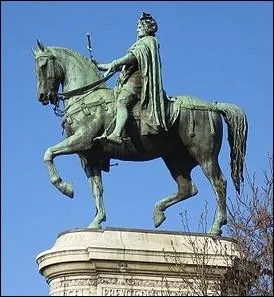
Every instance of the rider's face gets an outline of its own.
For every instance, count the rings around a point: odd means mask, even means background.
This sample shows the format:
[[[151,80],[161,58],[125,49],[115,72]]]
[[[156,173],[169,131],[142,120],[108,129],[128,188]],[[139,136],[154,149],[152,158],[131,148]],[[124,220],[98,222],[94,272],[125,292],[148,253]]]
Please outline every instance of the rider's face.
[[[138,22],[137,27],[137,34],[138,38],[141,38],[147,35],[147,33],[144,26],[142,22]]]

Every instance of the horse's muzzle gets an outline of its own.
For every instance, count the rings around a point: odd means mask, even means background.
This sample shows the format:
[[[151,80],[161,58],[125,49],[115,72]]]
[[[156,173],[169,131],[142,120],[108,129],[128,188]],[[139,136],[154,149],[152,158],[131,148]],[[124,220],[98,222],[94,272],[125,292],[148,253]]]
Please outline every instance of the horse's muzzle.
[[[39,96],[39,101],[44,105],[48,105],[49,103],[50,101],[50,103],[55,105],[57,102],[58,98],[56,93],[51,93],[50,91],[50,93],[46,95],[45,93],[40,93]]]
[[[44,105],[48,105],[49,104],[49,100],[46,95],[45,93],[40,93],[39,96],[39,101]]]

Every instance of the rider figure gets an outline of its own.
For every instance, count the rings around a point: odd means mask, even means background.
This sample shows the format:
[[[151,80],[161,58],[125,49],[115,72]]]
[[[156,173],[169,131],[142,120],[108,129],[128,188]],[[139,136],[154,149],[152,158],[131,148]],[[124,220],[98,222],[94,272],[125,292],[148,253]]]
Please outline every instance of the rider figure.
[[[128,119],[128,108],[134,104],[139,98],[141,99],[140,116],[141,135],[157,134],[163,131],[167,131],[165,116],[165,93],[163,89],[161,71],[161,63],[159,51],[159,44],[155,36],[158,27],[156,22],[149,13],[143,13],[137,24],[137,40],[129,49],[127,54],[121,58],[115,60],[109,64],[99,64],[97,65],[100,70],[107,70],[107,73],[114,71],[121,71],[116,88],[117,100],[117,104],[116,125],[114,130],[106,139],[111,142],[118,144],[122,143],[121,134]]]

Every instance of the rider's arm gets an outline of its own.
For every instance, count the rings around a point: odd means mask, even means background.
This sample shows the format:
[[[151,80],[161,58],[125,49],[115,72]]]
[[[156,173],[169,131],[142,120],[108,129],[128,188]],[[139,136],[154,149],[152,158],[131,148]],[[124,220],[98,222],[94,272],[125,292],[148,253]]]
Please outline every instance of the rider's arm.
[[[137,60],[133,53],[129,52],[129,53],[122,57],[113,61],[111,64],[111,67],[114,71],[120,68],[121,66],[126,65],[130,65],[138,62],[137,61]]]
[[[104,70],[116,71],[120,70],[120,68],[124,65],[130,65],[138,62],[137,61],[137,60],[133,53],[130,52],[124,56],[111,62],[112,63],[104,64],[97,64],[98,69],[101,70],[106,71]]]

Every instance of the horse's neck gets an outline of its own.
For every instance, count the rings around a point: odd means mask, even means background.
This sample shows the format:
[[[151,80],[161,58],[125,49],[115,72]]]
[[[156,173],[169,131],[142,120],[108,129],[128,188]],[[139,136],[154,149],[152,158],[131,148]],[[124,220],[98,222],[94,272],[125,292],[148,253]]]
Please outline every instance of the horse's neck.
[[[72,52],[68,51],[60,57],[60,59],[64,73],[64,79],[62,85],[63,92],[65,92],[80,88],[98,80],[101,78],[99,73],[94,65],[83,57],[79,55],[74,55]]]

